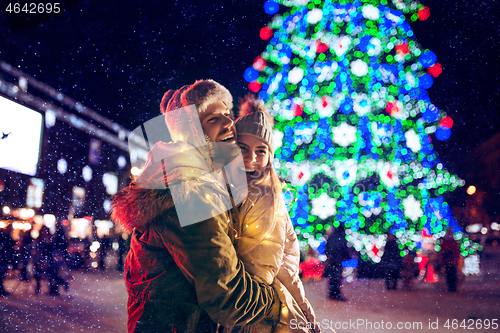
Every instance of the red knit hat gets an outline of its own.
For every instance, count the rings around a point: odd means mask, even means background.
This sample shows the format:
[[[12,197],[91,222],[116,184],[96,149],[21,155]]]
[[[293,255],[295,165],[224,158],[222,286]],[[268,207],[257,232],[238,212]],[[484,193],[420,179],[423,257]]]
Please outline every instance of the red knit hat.
[[[204,137],[199,117],[211,103],[222,101],[231,110],[233,106],[232,94],[223,86],[215,81],[209,79],[207,80],[197,80],[194,84],[184,86],[177,90],[170,90],[165,93],[160,104],[160,110],[165,116],[165,120],[173,140],[185,141],[197,146],[205,144]]]

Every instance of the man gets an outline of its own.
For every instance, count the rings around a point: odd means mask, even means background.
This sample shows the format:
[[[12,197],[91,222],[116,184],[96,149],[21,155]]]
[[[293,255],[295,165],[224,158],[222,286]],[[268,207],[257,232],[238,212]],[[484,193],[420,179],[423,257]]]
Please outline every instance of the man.
[[[393,290],[397,289],[397,282],[400,277],[400,271],[402,267],[402,258],[400,255],[400,250],[395,235],[388,233],[388,239],[385,246],[384,253],[381,260],[381,264],[385,269],[385,279],[387,291],[393,289]]]
[[[4,288],[4,280],[5,276],[9,269],[9,265],[13,264],[15,254],[14,249],[15,243],[11,236],[13,228],[11,223],[6,228],[0,231],[0,296],[4,297],[10,294]]]
[[[324,276],[329,278],[329,297],[332,299],[342,301],[347,301],[342,295],[340,290],[341,286],[342,273],[343,269],[342,262],[349,259],[350,257],[348,250],[344,225],[340,223],[339,227],[335,228],[332,233],[328,236],[325,251],[327,258],[327,263],[325,266]]]
[[[445,236],[441,240],[440,262],[444,265],[445,269],[445,273],[448,292],[456,292],[458,279],[457,272],[457,267],[459,262],[460,254],[460,247],[458,243],[455,239],[453,234],[453,230],[451,228],[446,231]]]
[[[173,141],[169,143],[158,142],[151,150],[143,172],[137,181],[118,193],[113,200],[112,219],[120,223],[126,232],[132,232],[130,250],[125,262],[125,279],[129,295],[128,306],[128,332],[216,332],[218,323],[225,327],[242,326],[262,320],[278,321],[281,303],[276,292],[272,287],[257,283],[246,271],[238,259],[233,245],[234,235],[232,224],[236,191],[230,196],[219,170],[240,154],[235,141],[236,134],[231,116],[232,96],[226,88],[211,80],[203,80],[175,91],[168,91],[163,98],[161,108]]]

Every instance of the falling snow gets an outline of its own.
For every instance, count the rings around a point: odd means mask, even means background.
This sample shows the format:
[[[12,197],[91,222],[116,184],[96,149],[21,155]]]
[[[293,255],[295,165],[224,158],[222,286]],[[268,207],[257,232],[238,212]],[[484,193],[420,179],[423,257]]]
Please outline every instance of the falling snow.
[[[259,37],[259,31],[270,19],[259,2],[224,0],[219,2],[171,1],[153,1],[143,7],[143,2],[99,1],[73,1],[76,5],[59,18],[34,26],[13,26],[4,11],[0,15],[0,59],[44,82],[129,129],[133,128],[159,114],[159,101],[166,90],[191,83],[200,78],[212,78],[229,87],[236,100],[248,92],[242,74],[265,44]],[[435,1],[421,0],[432,11],[428,21],[414,23],[412,27],[420,43],[438,54],[444,72],[428,92],[433,102],[455,119],[453,140],[433,143],[447,166],[463,178],[468,172],[464,156],[500,130],[500,64],[498,60],[499,40],[496,1],[445,0]],[[422,321],[425,325],[436,318],[497,318],[500,299],[498,288],[498,258],[498,251],[485,257],[487,270],[481,276],[464,279],[460,294],[448,294],[442,291],[442,281],[437,285],[418,283],[413,291],[385,291],[381,280],[356,280],[344,286],[349,302],[341,304],[326,299],[327,281],[305,282],[306,292],[320,319],[339,320],[357,319],[407,321]],[[56,299],[45,295],[34,296],[28,284],[8,275],[6,285],[12,295],[0,301],[2,327],[9,332],[20,330],[48,332],[125,332],[126,314],[126,293],[122,275],[117,273],[101,274],[76,272],[69,292]],[[357,171],[349,160],[338,166],[336,177],[344,184],[351,182]],[[76,156],[65,156],[57,162],[57,170],[76,178]],[[396,166],[388,164],[379,167],[382,181],[392,184],[398,181]],[[54,141],[77,146],[81,142],[65,133],[58,133]],[[415,153],[421,149],[420,139],[411,133],[405,133],[410,147]],[[338,39],[333,47],[337,54],[343,54],[350,39]],[[362,10],[365,17],[376,20],[379,14],[369,4]],[[352,141],[353,130],[345,130],[340,137],[347,147]],[[294,166],[294,172],[302,174],[301,183],[308,179],[311,170]],[[359,98],[354,110],[361,115],[369,108]],[[380,41],[371,40],[372,53],[380,52]],[[419,215],[416,202],[408,202],[409,212]],[[309,20],[314,21],[322,19],[316,12]],[[55,171],[49,178],[58,179]],[[91,171],[86,171],[86,177],[91,177]],[[429,329],[418,332],[435,332]]]

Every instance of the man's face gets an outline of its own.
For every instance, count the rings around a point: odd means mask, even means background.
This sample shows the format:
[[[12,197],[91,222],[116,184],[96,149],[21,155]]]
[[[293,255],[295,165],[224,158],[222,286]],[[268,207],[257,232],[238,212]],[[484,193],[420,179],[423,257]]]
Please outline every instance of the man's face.
[[[211,147],[213,163],[224,165],[228,163],[236,157],[241,152],[236,142],[236,132],[230,111],[222,101],[218,101],[209,105],[204,113],[200,115],[201,125],[207,140],[207,144]]]
[[[230,111],[222,101],[218,101],[209,105],[204,113],[200,117],[201,125],[205,135],[213,142],[236,143],[236,133],[233,120],[232,121]]]

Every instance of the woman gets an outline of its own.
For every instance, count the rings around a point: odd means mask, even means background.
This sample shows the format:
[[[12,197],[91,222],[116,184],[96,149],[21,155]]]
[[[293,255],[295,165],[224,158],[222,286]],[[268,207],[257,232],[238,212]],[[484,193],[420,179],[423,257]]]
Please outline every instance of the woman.
[[[239,171],[246,174],[248,185],[248,196],[239,208],[239,218],[235,225],[237,253],[248,271],[263,283],[274,284],[276,289],[283,291],[282,300],[283,307],[280,322],[274,331],[309,331],[298,327],[313,327],[312,331],[319,331],[319,326],[316,322],[314,312],[305,295],[302,283],[299,277],[299,261],[300,255],[298,241],[282,198],[281,184],[272,166],[273,152],[273,139],[272,135],[273,121],[266,111],[263,104],[250,95],[241,101],[239,116],[235,123],[238,136],[237,140],[242,152],[245,169]],[[261,332],[270,331],[264,327],[250,327],[244,327],[244,332],[250,332],[257,331]],[[304,325],[296,324],[302,321]]]

